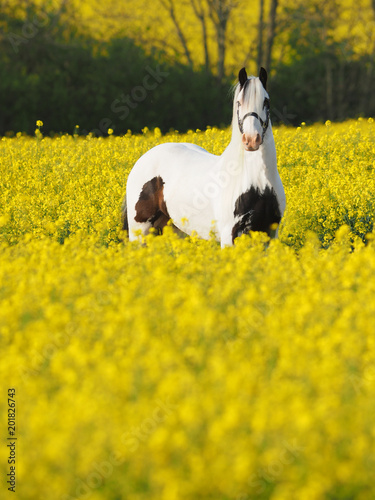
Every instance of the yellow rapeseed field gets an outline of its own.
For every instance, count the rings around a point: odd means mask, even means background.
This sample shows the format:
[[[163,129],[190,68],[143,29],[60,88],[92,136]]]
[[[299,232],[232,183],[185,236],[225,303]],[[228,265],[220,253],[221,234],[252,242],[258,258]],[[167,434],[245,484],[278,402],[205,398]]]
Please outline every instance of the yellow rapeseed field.
[[[128,173],[136,160],[151,147],[163,141],[192,141],[219,155],[229,142],[230,130],[161,134],[158,129],[138,135],[102,138],[71,136],[43,137],[40,122],[35,137],[0,138],[0,321],[2,350],[0,372],[3,388],[0,399],[2,444],[0,456],[1,498],[11,497],[6,480],[9,469],[8,389],[15,388],[16,416],[15,449],[16,497],[25,500],[244,500],[261,499],[284,500],[365,500],[375,498],[375,243],[372,235],[375,207],[375,123],[371,120],[274,129],[280,174],[287,194],[287,211],[280,227],[280,239],[268,242],[265,235],[256,233],[237,239],[235,246],[221,250],[218,242],[178,237],[169,227],[163,237],[147,236],[145,245],[128,242],[120,230],[120,209]]]

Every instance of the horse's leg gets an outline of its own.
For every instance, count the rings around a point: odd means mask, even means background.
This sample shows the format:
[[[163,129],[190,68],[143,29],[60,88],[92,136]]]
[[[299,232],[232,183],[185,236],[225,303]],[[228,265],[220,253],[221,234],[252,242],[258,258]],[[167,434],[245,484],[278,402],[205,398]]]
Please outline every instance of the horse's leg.
[[[121,216],[122,230],[127,231],[130,241],[136,240],[138,236],[137,235],[140,231],[142,235],[143,234],[147,234],[152,224],[148,222],[144,223],[137,223],[134,219],[134,215],[131,210],[128,212],[127,207],[126,197],[125,196],[121,209]]]
[[[277,239],[278,237],[278,229],[270,229],[268,233],[268,234],[271,240],[272,239]]]
[[[220,233],[220,238],[221,248],[223,248],[226,246],[232,246],[233,244],[233,229],[231,225],[228,225],[224,227]]]
[[[124,198],[121,209],[121,216],[122,230],[127,232],[129,231],[128,220],[127,206],[126,201],[126,197],[124,197]]]
[[[142,223],[135,223],[133,222],[129,227],[129,240],[131,241],[135,241],[139,239],[140,235],[146,235],[150,232],[149,231],[152,226],[152,224],[148,222]]]

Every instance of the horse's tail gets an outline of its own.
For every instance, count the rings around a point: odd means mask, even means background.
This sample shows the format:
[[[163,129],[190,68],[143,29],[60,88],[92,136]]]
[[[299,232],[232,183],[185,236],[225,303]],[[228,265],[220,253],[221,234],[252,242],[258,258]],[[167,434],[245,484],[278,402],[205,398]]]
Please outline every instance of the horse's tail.
[[[121,209],[121,214],[122,230],[126,231],[128,232],[129,230],[127,214],[127,210],[126,197],[124,197],[124,198]]]

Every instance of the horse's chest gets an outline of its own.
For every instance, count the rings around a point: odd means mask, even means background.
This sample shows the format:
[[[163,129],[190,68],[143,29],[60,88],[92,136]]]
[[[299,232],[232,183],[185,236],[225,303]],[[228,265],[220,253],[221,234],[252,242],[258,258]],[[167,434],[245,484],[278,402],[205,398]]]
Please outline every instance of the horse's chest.
[[[235,221],[232,231],[232,239],[234,240],[237,236],[250,231],[260,231],[265,232],[270,236],[273,224],[279,224],[281,217],[280,209],[277,197],[273,188],[268,185],[262,190],[257,187],[251,186],[247,191],[243,193],[236,199],[233,213]]]

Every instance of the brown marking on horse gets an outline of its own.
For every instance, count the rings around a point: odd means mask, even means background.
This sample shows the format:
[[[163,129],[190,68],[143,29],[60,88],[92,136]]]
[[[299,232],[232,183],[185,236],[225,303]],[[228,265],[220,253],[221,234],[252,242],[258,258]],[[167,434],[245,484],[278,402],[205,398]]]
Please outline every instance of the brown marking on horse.
[[[163,192],[164,184],[163,180],[159,175],[144,184],[138,200],[135,206],[136,213],[135,217],[135,221],[140,223],[149,222],[160,232],[168,222],[170,218],[166,205]]]

